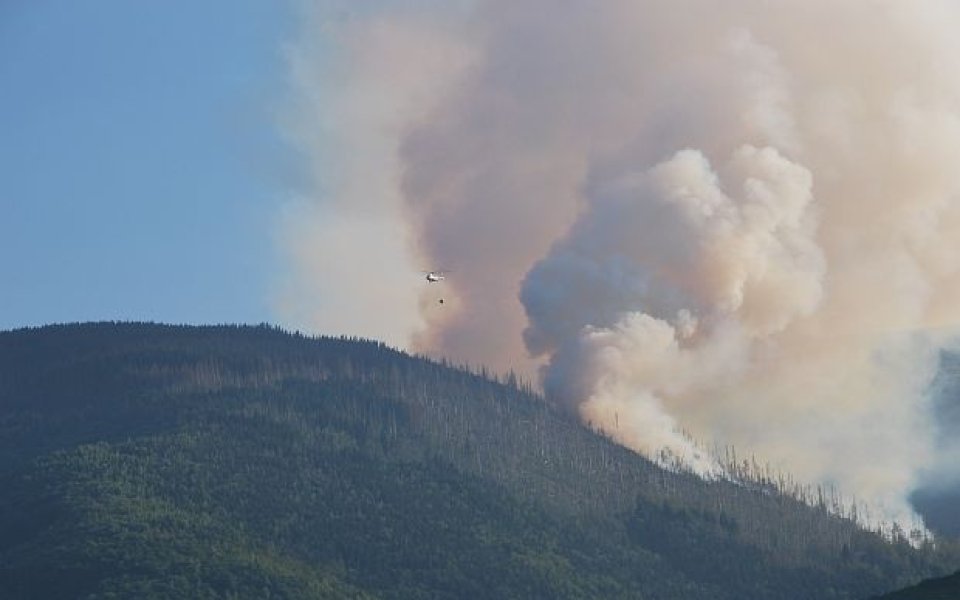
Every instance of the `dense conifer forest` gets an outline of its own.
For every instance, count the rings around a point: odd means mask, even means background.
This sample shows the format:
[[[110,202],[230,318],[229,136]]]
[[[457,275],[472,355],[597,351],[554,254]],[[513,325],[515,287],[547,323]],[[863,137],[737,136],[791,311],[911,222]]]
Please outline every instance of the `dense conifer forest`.
[[[947,540],[909,540],[907,531],[884,537],[868,530],[822,493],[787,485],[745,462],[738,481],[706,481],[683,471],[665,469],[613,443],[555,409],[513,376],[502,378],[409,355],[368,340],[306,337],[269,327],[201,327],[99,323],[0,332],[0,598],[644,598],[661,600],[808,599],[862,599],[955,571],[960,565],[958,546]]]

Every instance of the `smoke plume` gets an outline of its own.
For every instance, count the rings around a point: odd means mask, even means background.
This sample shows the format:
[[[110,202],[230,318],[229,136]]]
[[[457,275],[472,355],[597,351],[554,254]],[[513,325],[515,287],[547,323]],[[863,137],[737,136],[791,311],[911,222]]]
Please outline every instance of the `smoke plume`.
[[[381,181],[359,199],[405,234],[406,263],[452,269],[443,289],[449,301],[438,311],[427,287],[417,299],[396,295],[391,315],[408,323],[410,347],[504,370],[538,371],[548,396],[626,445],[653,457],[666,451],[706,474],[718,468],[690,440],[734,445],[808,481],[828,482],[870,501],[894,519],[910,514],[907,497],[938,458],[928,392],[941,352],[960,316],[960,75],[954,64],[960,53],[960,8],[952,1],[715,0],[578,2],[479,0],[456,10],[386,8],[339,23],[313,18],[303,37],[332,26],[346,52],[341,88],[325,96],[352,155],[346,172],[358,182]],[[336,212],[352,210],[355,201],[344,186],[323,201]],[[375,128],[385,162],[373,162],[359,145]],[[359,93],[360,109],[329,104]]]

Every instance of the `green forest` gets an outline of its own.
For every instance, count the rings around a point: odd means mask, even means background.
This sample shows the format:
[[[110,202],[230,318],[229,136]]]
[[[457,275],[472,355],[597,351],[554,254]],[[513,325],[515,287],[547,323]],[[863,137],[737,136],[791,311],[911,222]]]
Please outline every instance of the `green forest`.
[[[409,355],[369,340],[309,337],[268,326],[173,326],[139,323],[101,323],[53,326],[0,332],[0,599],[211,598],[622,598],[659,600],[810,599],[864,599],[955,572],[960,566],[960,546],[948,539],[909,539],[909,531],[883,536],[868,530],[829,496],[764,475],[747,460],[737,481],[706,481],[681,470],[665,469],[607,439],[555,408],[514,376],[495,378],[484,372]]]

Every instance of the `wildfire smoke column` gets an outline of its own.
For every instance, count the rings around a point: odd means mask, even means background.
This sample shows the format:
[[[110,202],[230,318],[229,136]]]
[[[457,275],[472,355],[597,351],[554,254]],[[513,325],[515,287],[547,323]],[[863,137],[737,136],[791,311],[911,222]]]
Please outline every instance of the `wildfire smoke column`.
[[[655,457],[665,451],[705,474],[718,469],[689,439],[736,445],[805,480],[835,483],[846,492],[871,501],[889,518],[909,517],[908,494],[937,460],[927,389],[960,315],[960,136],[959,5],[949,0],[784,0],[715,0],[570,2],[477,0],[444,10],[426,0],[416,8],[372,10],[349,24],[350,41],[380,40],[364,53],[363,81],[387,75],[389,65],[405,65],[406,111],[383,112],[389,93],[375,107],[389,118],[389,179],[383,183],[382,200],[410,240],[411,270],[440,263],[457,273],[446,281],[450,305],[430,312],[423,298],[405,308],[424,326],[410,337],[411,348],[495,368],[540,372],[547,395],[630,447]],[[411,39],[432,40],[447,53],[426,52]],[[416,30],[416,38],[373,33]],[[419,76],[418,65],[443,77]]]

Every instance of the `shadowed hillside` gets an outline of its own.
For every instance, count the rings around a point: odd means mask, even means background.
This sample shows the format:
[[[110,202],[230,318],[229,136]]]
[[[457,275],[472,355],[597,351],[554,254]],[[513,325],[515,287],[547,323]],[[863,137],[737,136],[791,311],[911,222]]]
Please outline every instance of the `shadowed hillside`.
[[[953,545],[891,543],[845,519],[760,486],[704,481],[689,474],[670,472],[590,431],[521,386],[401,353],[371,341],[303,337],[268,327],[178,327],[143,324],[86,324],[0,332],[0,598],[242,597],[523,598],[791,599],[862,598],[957,569],[960,559]]]
[[[878,597],[874,600],[957,600],[960,596],[960,571],[950,576],[928,580],[906,589]]]

